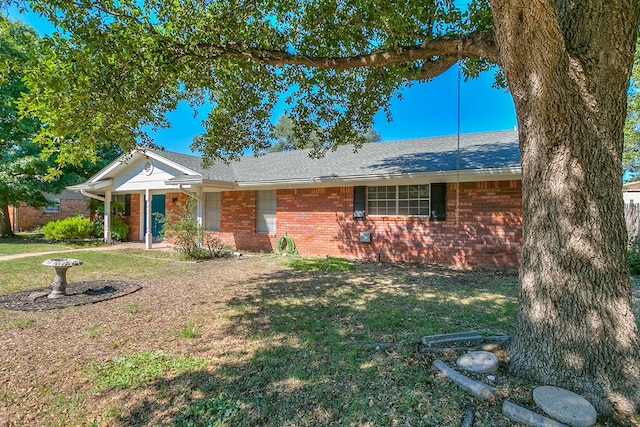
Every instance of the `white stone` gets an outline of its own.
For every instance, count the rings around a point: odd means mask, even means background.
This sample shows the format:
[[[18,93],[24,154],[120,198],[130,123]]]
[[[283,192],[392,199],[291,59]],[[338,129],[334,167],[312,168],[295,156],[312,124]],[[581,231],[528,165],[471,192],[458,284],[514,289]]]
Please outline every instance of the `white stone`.
[[[551,386],[544,386],[534,389],[533,398],[535,402],[546,414],[562,423],[572,427],[588,427],[596,423],[597,417],[597,413],[592,404],[582,397],[568,390]]]
[[[492,373],[497,370],[499,363],[497,356],[491,352],[483,351],[472,351],[474,352],[469,352],[461,356],[457,359],[457,365],[466,370],[475,373]]]

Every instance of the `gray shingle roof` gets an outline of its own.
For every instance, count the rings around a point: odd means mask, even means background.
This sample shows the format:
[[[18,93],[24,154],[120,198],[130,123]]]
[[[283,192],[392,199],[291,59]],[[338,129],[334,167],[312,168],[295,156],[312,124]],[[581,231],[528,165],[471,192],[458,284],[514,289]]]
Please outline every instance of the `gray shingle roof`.
[[[208,168],[203,168],[200,157],[164,151],[156,153],[161,156],[189,168],[210,180],[243,183],[252,183],[286,181],[305,181],[309,180],[363,178],[381,176],[399,176],[403,175],[434,172],[486,170],[506,168],[513,169],[520,168],[520,156],[517,130],[464,134],[460,135],[460,162],[457,168],[458,140],[457,135],[365,144],[354,154],[353,145],[341,146],[334,151],[329,152],[321,159],[309,158],[309,150],[301,150],[266,154],[261,156],[245,156],[232,163],[216,162]]]

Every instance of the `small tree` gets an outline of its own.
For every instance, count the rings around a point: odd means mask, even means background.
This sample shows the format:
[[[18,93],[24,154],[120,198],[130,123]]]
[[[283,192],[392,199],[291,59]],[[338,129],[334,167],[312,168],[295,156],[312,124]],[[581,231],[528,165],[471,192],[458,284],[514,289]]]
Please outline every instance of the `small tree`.
[[[211,259],[222,254],[223,245],[222,240],[210,232],[205,231],[203,227],[195,220],[196,200],[193,198],[189,198],[186,203],[177,203],[177,209],[174,211],[169,211],[164,217],[163,233],[167,239],[177,246],[177,250],[187,259]]]

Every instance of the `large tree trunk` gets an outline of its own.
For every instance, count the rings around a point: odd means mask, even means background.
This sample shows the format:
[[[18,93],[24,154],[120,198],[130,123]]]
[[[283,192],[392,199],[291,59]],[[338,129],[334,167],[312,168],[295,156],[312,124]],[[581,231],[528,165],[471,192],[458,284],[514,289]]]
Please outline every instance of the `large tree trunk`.
[[[520,300],[517,331],[512,342],[510,368],[512,372],[530,377],[542,384],[563,386],[584,395],[601,414],[612,415],[630,424],[637,423],[640,410],[640,370],[638,334],[631,304],[631,292],[626,251],[627,238],[623,213],[621,161],[627,90],[638,24],[639,1],[630,0],[554,1],[492,0],[492,12],[500,58],[515,104],[518,118],[523,174],[523,243],[520,276]]]
[[[13,237],[15,233],[13,233],[9,216],[9,209],[7,203],[0,203],[0,237]]]

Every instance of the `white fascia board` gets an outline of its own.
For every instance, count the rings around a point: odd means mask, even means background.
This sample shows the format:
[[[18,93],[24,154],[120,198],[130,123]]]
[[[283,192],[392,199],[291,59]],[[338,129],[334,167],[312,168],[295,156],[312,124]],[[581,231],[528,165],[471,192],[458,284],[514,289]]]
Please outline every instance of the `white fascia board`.
[[[106,188],[113,184],[113,179],[107,179],[105,180],[90,182],[89,181],[85,183],[66,187],[66,189],[70,191],[93,190],[98,190]]]
[[[180,171],[186,175],[201,175],[196,171],[192,170],[179,163],[174,162],[154,152],[147,152],[143,149],[137,150],[143,155],[163,163],[175,169]]]
[[[146,156],[165,164],[184,173],[186,175],[194,175],[199,173],[187,168],[182,165],[169,160],[161,156],[151,152],[147,152],[144,148],[137,148],[120,156],[87,181],[87,183],[99,181],[104,177],[110,175],[115,170],[123,165],[128,163],[134,160],[135,156]]]
[[[364,185],[371,185],[382,182],[391,185],[399,183],[420,181],[435,182],[458,182],[522,180],[521,167],[513,168],[488,169],[468,171],[445,171],[411,174],[390,174],[337,177],[319,177],[289,180],[252,181],[238,182],[238,189],[282,188],[351,186]]]

